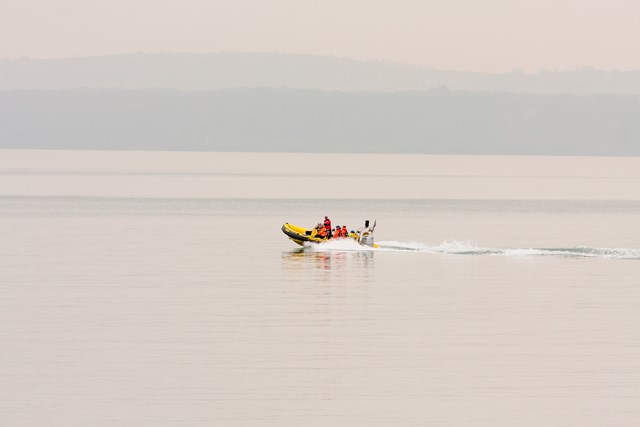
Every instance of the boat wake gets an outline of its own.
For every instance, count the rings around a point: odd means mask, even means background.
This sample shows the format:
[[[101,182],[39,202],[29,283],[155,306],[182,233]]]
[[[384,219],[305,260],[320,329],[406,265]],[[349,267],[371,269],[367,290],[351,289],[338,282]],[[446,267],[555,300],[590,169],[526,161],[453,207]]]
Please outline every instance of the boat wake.
[[[379,248],[374,248],[363,246],[352,240],[339,240],[323,243],[318,245],[312,244],[305,246],[305,250],[322,251],[364,251],[387,252],[416,252],[438,254],[504,256],[513,257],[536,256],[555,256],[579,258],[636,259],[640,260],[640,249],[616,248],[596,248],[581,246],[577,247],[539,248],[492,248],[479,246],[470,242],[447,241],[435,246],[417,242],[382,241],[378,242]]]

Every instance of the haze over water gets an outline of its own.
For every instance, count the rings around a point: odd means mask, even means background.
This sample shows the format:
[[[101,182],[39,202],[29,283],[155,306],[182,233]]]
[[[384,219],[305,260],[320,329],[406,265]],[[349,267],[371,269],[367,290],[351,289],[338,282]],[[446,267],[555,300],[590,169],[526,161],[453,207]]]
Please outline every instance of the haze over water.
[[[640,231],[640,160],[636,158],[246,154],[224,153],[44,152],[0,150],[0,419],[9,426],[174,426],[178,425],[297,426],[445,425],[452,426],[628,426],[640,423]],[[381,250],[366,249],[346,241],[301,249],[279,231],[284,221],[311,227],[325,216],[355,229],[366,219],[377,219],[376,238]]]

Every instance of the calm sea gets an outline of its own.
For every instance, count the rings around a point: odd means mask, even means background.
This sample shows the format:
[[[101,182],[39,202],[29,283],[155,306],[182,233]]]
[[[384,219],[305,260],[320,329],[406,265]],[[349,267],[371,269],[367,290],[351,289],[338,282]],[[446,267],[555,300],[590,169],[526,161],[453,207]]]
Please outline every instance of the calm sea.
[[[337,163],[333,156],[176,153],[96,153],[0,151],[0,426],[156,426],[625,426],[640,425],[640,169],[639,159],[450,157],[444,156],[346,156]],[[366,219],[377,220],[376,239],[382,248],[371,251],[346,241],[301,249],[279,231],[284,221],[310,227],[325,217],[354,229]]]

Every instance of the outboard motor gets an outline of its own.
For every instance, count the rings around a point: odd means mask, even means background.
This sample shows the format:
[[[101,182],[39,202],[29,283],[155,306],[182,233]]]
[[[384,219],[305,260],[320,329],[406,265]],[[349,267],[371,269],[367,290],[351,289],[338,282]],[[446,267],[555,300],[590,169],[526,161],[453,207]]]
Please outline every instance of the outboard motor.
[[[360,244],[368,246],[373,246],[374,242],[374,238],[372,234],[368,233],[362,236],[360,240]]]
[[[373,232],[375,227],[375,223],[373,227],[369,227],[370,222],[369,220],[365,220],[364,228],[358,230],[359,237],[358,241],[361,245],[372,246],[374,245],[374,241]]]

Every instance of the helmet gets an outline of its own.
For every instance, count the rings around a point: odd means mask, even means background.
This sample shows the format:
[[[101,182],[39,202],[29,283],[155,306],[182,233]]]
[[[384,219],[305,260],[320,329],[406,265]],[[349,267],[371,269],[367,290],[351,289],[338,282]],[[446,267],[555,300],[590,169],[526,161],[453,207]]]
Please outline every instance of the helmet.
[[[355,233],[355,231],[353,230],[351,230],[350,233]]]
[[[338,225],[335,227],[338,228],[338,229],[342,227]]]

